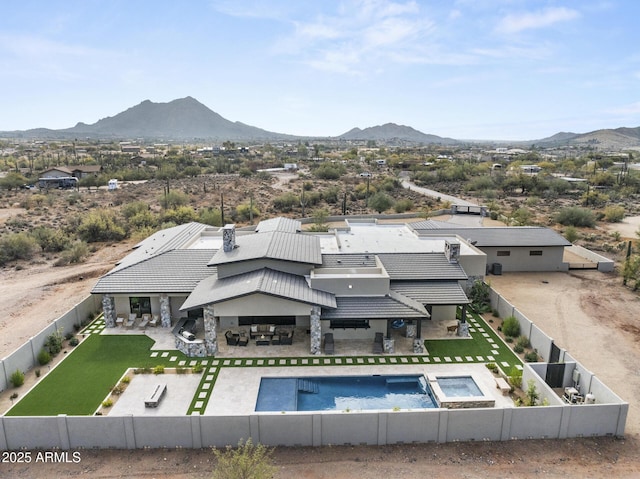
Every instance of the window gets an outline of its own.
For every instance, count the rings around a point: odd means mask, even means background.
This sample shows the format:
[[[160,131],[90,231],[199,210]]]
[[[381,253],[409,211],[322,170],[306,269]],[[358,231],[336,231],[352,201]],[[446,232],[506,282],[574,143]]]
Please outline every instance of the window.
[[[139,318],[143,314],[151,314],[151,306],[150,297],[130,297],[130,309],[131,313],[135,313]]]
[[[529,253],[530,256],[542,256],[543,254],[544,253],[540,250],[531,250]]]
[[[510,256],[510,251],[497,251],[497,256]]]

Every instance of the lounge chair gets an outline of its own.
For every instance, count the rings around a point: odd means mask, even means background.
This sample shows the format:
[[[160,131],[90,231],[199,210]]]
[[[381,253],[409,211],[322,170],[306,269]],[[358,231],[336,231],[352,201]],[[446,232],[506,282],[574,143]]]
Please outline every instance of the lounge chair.
[[[143,330],[144,330],[149,322],[149,319],[144,317],[144,314],[142,319],[138,326],[138,329]]]
[[[136,314],[135,313],[131,313],[129,316],[129,319],[124,323],[124,327],[127,329],[132,329],[134,325],[137,318]]]
[[[159,318],[157,314],[154,314],[149,322],[149,325],[153,327],[157,327],[157,324],[159,320]]]
[[[334,354],[334,341],[333,334],[331,333],[327,333],[325,334],[324,345],[324,350],[325,354]]]

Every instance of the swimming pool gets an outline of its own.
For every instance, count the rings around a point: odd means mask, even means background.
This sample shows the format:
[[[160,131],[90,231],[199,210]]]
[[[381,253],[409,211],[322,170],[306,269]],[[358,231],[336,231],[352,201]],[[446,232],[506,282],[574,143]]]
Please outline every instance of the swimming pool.
[[[384,375],[374,375],[372,376],[345,376],[282,378],[262,378],[255,410],[260,411],[316,411],[339,410],[422,409],[438,407],[430,388],[423,375],[404,375],[400,376]]]

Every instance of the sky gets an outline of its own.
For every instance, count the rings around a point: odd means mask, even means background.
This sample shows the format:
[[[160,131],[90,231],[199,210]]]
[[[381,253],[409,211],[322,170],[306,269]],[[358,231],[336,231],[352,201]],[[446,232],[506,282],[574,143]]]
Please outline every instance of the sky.
[[[599,128],[640,127],[640,0],[192,0],[185,2],[162,0],[6,0],[0,13],[0,130],[21,130],[40,127],[61,129],[115,115],[146,100],[164,102],[191,96],[225,118],[271,131],[304,136],[337,136],[355,127],[364,128],[391,122],[409,126],[425,133],[460,139],[511,140],[538,140],[562,131],[585,133]]]

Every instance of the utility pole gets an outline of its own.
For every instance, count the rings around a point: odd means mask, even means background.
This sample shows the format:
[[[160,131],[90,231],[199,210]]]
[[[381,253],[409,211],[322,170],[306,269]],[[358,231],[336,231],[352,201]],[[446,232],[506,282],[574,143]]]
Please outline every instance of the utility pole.
[[[223,226],[225,225],[224,212],[224,204],[223,193],[221,193],[220,196],[221,200],[221,204],[220,208],[221,212],[221,221]]]

